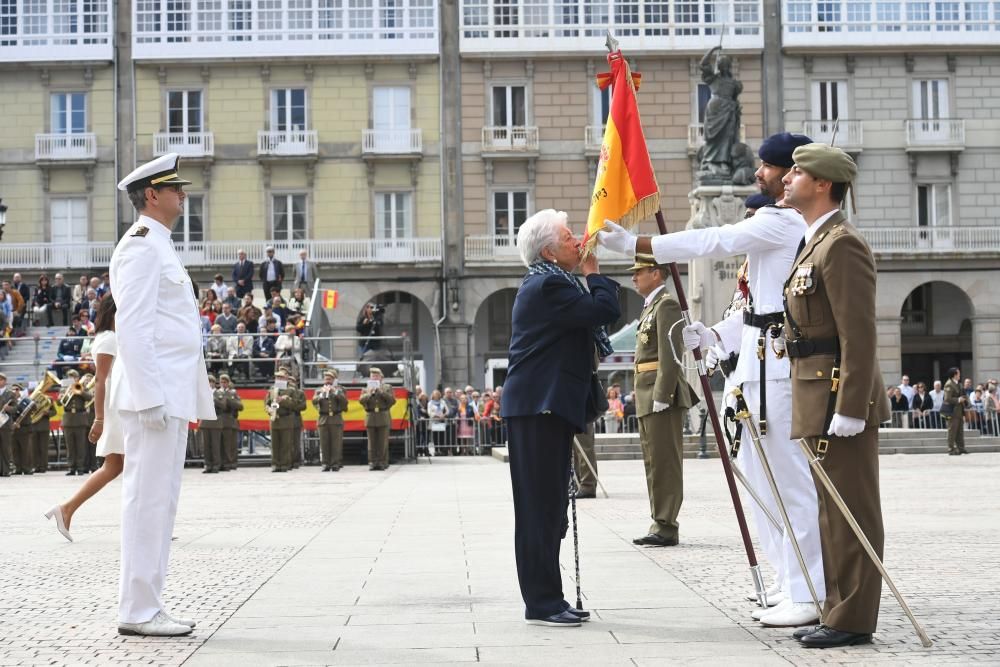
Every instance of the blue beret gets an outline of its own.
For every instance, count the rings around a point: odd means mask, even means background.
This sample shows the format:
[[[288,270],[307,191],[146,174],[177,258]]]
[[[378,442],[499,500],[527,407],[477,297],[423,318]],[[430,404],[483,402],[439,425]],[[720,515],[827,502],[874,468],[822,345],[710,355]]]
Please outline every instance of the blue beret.
[[[745,207],[748,209],[757,209],[774,204],[775,203],[775,199],[767,195],[761,194],[755,194],[748,197],[745,201]]]
[[[784,132],[773,135],[764,140],[759,149],[758,154],[761,160],[769,164],[785,168],[791,168],[794,163],[792,155],[796,147],[812,143],[811,139],[804,135]]]

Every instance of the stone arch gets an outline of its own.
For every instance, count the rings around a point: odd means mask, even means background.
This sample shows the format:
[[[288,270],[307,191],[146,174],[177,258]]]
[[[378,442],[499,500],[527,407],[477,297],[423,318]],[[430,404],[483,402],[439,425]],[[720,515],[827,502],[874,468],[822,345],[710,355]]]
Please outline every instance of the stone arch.
[[[470,372],[475,386],[487,384],[486,374],[489,359],[505,359],[509,348],[511,311],[517,287],[504,287],[495,290],[481,301],[475,312],[473,323],[473,365]],[[491,379],[489,385],[497,383]]]
[[[953,366],[961,368],[964,375],[972,375],[974,355],[973,336],[975,310],[971,298],[959,287],[950,281],[934,280],[917,285],[906,297],[900,306],[900,352],[902,373],[909,375],[913,385],[922,380],[932,387],[934,380],[942,380],[947,369]]]

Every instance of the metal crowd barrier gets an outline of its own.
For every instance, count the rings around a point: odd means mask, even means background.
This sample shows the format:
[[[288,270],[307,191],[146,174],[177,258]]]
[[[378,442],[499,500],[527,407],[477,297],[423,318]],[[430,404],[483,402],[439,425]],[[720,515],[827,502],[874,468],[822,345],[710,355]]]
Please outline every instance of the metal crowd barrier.
[[[417,457],[488,454],[493,446],[506,446],[507,435],[503,420],[468,418],[446,418],[442,419],[421,417],[414,420],[413,435]]]

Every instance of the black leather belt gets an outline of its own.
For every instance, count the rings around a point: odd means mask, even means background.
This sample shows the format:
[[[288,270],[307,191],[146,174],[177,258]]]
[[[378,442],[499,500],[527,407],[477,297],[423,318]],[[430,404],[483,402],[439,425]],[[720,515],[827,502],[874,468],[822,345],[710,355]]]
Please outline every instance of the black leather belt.
[[[731,353],[727,358],[719,360],[719,368],[726,377],[730,376],[737,368],[739,358],[739,354],[735,353]]]
[[[819,354],[830,354],[837,355],[839,347],[837,338],[830,338],[828,339],[800,339],[792,341],[786,341],[786,352],[790,358],[800,358],[807,357]]]
[[[778,312],[763,314],[756,314],[749,310],[744,310],[743,317],[744,324],[752,326],[763,330],[773,324],[780,326],[784,325],[784,312]]]

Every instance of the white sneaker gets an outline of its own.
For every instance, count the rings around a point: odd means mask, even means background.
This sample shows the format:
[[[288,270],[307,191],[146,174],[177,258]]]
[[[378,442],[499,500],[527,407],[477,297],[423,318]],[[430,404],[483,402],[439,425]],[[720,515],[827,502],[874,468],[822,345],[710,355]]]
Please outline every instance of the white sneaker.
[[[769,615],[775,611],[780,610],[792,604],[790,600],[787,597],[773,607],[767,609],[761,608],[754,609],[751,613],[751,617],[755,620],[760,620],[765,615]]]
[[[770,610],[758,619],[764,625],[770,627],[793,627],[807,625],[815,625],[818,621],[819,616],[815,605],[811,602],[802,602],[796,603],[792,602],[785,606],[780,606]]]
[[[148,621],[143,623],[119,623],[117,632],[121,635],[150,636],[182,636],[192,633],[192,627],[173,622],[161,611]]]
[[[765,590],[765,593],[768,599],[777,594],[781,589],[781,585],[779,582],[775,582],[770,587]],[[746,598],[749,601],[754,602],[758,602],[758,595],[754,592],[747,595]]]
[[[164,616],[170,621],[177,624],[186,626],[192,628],[192,629],[196,627],[196,622],[192,620],[173,617],[172,615],[165,611],[163,611]]]

